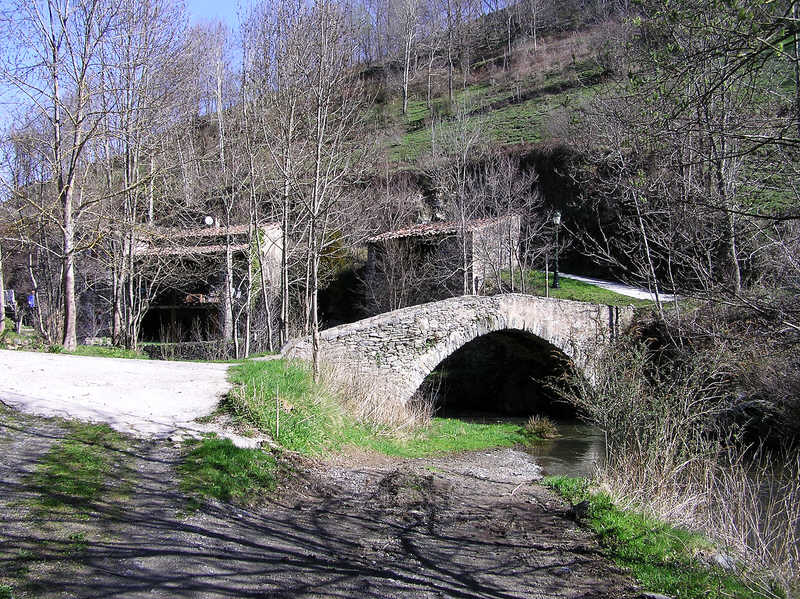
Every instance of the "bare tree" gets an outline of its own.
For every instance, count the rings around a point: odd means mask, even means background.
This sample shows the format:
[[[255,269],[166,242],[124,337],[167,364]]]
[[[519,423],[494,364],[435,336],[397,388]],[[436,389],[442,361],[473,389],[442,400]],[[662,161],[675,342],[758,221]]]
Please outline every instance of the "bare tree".
[[[101,0],[84,0],[74,5],[66,0],[44,0],[36,2],[8,2],[3,14],[5,51],[0,69],[0,77],[33,105],[39,116],[48,123],[47,141],[50,176],[61,208],[59,223],[62,235],[60,256],[63,266],[62,274],[64,323],[62,341],[65,348],[74,349],[77,343],[76,332],[75,261],[78,250],[75,238],[76,218],[87,209],[80,196],[79,176],[91,139],[97,135],[101,117],[96,105],[96,84],[103,70],[100,49],[117,35],[119,24],[117,4]],[[76,190],[79,203],[76,208]]]
[[[475,293],[474,284],[470,277],[472,257],[468,243],[467,228],[470,220],[483,215],[481,203],[470,190],[471,173],[485,150],[485,139],[481,123],[468,117],[466,106],[460,106],[456,118],[452,121],[439,125],[437,153],[434,157],[434,165],[429,171],[437,184],[437,194],[443,204],[443,212],[460,224],[460,273],[462,281],[461,287],[463,295]]]
[[[2,252],[2,237],[0,234],[0,335],[5,331],[5,298],[4,275]]]
[[[412,54],[418,34],[419,13],[421,8],[420,4],[420,0],[401,0],[400,5],[400,17],[402,25],[403,53],[403,78],[402,83],[403,115],[407,114],[408,106],[409,85],[411,73]]]
[[[306,192],[299,195],[300,206],[308,221],[307,237],[311,327],[314,376],[319,373],[319,311],[320,263],[323,256],[337,241],[330,234],[335,224],[336,213],[347,192],[347,186],[367,163],[367,156],[363,141],[356,136],[363,121],[366,96],[352,68],[354,39],[341,10],[327,0],[321,0],[315,3],[304,20],[305,32],[311,42],[310,62],[306,65],[304,83],[310,97],[303,119],[310,146],[309,161],[301,187]]]

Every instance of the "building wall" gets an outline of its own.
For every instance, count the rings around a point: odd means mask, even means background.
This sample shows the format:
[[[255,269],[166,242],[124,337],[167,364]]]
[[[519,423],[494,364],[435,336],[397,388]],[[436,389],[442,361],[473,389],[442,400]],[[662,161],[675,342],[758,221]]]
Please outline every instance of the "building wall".
[[[437,235],[407,236],[374,242],[368,244],[368,259],[365,275],[367,316],[400,308],[462,295],[464,290],[462,237],[460,233],[442,233]],[[466,232],[466,245],[469,293],[492,293],[499,290],[499,271],[508,269],[516,256],[520,231],[520,220],[518,216],[511,216]]]

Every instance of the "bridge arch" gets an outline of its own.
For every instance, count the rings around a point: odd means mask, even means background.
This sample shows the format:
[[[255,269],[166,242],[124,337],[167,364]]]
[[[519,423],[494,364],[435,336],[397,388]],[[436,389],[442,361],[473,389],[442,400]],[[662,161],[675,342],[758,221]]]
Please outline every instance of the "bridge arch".
[[[613,338],[622,324],[631,320],[633,308],[622,308],[519,294],[505,294],[493,296],[464,296],[408,307],[323,331],[320,335],[320,355],[322,360],[337,365],[338,375],[352,378],[355,384],[369,384],[371,393],[401,406],[409,401],[428,375],[445,359],[475,339],[502,331],[520,331],[541,339],[563,352],[580,369],[591,378],[593,357],[599,345]],[[311,355],[311,342],[308,337],[290,343],[283,350],[283,356],[309,359]]]
[[[489,413],[522,416],[538,413],[561,416],[574,416],[574,409],[562,402],[550,384],[551,380],[576,374],[574,365],[561,349],[529,332],[513,329],[501,329],[475,338],[444,358],[423,382],[417,393],[419,398],[432,403],[438,413],[449,415]]]

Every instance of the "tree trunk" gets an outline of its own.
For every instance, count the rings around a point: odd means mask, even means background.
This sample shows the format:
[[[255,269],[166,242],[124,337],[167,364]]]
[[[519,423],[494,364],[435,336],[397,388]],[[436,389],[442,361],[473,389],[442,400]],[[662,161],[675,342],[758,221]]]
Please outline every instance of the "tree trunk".
[[[64,348],[73,352],[77,347],[76,326],[77,309],[75,291],[74,238],[74,227],[72,205],[72,187],[68,185],[63,193],[63,261],[62,283],[64,306],[64,317],[62,341]]]
[[[648,268],[648,277],[652,282],[652,290],[654,294],[658,312],[663,321],[664,316],[663,311],[663,307],[660,296],[659,289],[653,262],[650,250],[649,240],[642,216],[638,198],[634,196],[634,201],[636,208],[638,222],[643,241]]]
[[[408,93],[410,73],[411,47],[412,49],[413,35],[407,34],[405,42],[404,57],[403,89],[402,91],[403,95],[403,114],[406,115],[408,107]]]
[[[281,265],[280,342],[281,347],[288,342],[289,330],[289,284],[288,261],[288,232],[290,217],[290,186],[289,171],[291,164],[290,144],[291,134],[289,132],[289,139],[285,148],[282,198]],[[290,112],[289,131],[293,131],[294,119],[294,110]]]
[[[800,138],[800,19],[800,14],[798,10],[798,0],[792,3],[792,16],[794,28],[794,45],[795,51],[794,62],[795,90],[795,108],[796,122],[798,138]]]
[[[223,323],[222,332],[223,341],[228,342],[233,339],[232,294],[233,281],[232,280],[232,252],[230,248],[229,235],[226,235],[226,244],[225,265],[222,316]]]
[[[4,333],[5,327],[5,293],[3,273],[2,247],[0,247],[0,334]]]

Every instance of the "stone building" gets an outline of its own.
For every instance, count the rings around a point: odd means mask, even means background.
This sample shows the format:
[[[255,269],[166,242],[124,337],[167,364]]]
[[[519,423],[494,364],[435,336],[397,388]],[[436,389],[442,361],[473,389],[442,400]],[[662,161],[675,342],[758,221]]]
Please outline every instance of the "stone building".
[[[230,336],[231,325],[228,307],[229,294],[225,293],[226,283],[230,286],[235,301],[241,300],[244,292],[243,280],[247,276],[248,262],[256,269],[256,253],[260,247],[265,283],[278,288],[280,279],[282,232],[278,223],[264,223],[256,227],[258,238],[250,241],[250,225],[214,226],[192,229],[160,229],[141,238],[134,251],[135,261],[147,264],[150,271],[158,268],[159,274],[168,282],[149,307],[142,321],[140,336],[142,341],[204,341]],[[225,264],[230,249],[230,268]],[[232,276],[232,280],[226,280],[228,271]]]
[[[520,218],[516,215],[470,220],[462,223],[458,221],[424,223],[380,234],[367,240],[368,255],[365,279],[366,308],[368,313],[375,314],[411,305],[467,294],[491,294],[500,291],[503,285],[503,275],[517,262],[520,233]]]

